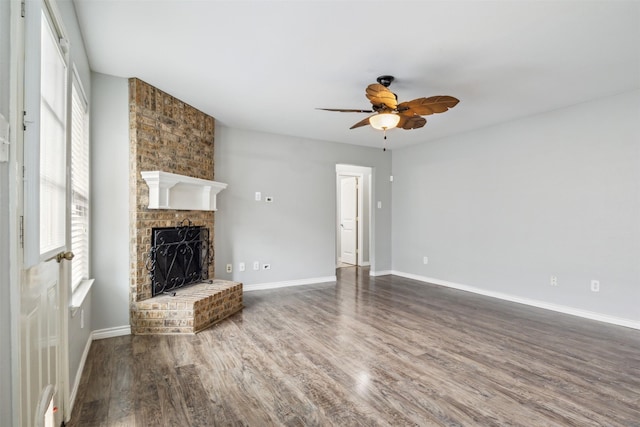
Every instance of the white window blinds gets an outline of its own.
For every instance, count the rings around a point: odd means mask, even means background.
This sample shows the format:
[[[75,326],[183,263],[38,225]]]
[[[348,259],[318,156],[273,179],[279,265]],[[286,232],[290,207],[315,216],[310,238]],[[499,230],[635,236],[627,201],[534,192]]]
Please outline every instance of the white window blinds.
[[[71,249],[75,255],[72,262],[72,289],[76,288],[82,280],[87,279],[89,274],[89,149],[88,126],[88,107],[80,83],[74,78],[72,87],[71,172]]]

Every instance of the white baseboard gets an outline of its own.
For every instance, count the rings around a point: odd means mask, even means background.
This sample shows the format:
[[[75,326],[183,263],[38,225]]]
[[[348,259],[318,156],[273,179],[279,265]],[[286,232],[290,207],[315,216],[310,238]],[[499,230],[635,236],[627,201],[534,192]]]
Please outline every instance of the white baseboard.
[[[131,329],[130,325],[126,325],[122,326],[97,330],[92,332],[92,340],[96,340],[115,337],[129,335],[131,334]]]
[[[331,276],[286,281],[274,282],[258,284],[253,284],[243,285],[243,291],[248,291],[263,290],[280,288],[285,287],[305,285],[330,282],[334,282],[338,279],[335,275]]]
[[[391,274],[424,282],[456,289],[503,300],[527,305],[584,318],[635,329],[640,329],[640,322],[635,320],[616,317],[599,313],[551,303],[511,295],[487,290],[467,285],[460,284],[443,280],[393,270]]]
[[[381,276],[385,275],[396,274],[391,270],[383,270],[379,271],[370,271],[369,275],[372,276]]]
[[[93,340],[92,338],[92,334],[90,334],[82,354],[80,362],[75,377],[74,383],[69,398],[70,402],[68,414],[70,416],[73,411],[73,408],[84,368],[89,352]]]

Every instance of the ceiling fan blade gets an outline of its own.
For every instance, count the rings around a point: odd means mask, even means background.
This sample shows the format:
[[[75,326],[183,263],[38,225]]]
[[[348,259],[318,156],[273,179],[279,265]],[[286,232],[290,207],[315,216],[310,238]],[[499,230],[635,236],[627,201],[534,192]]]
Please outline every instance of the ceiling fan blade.
[[[408,116],[400,115],[400,120],[397,126],[399,128],[405,129],[407,130],[419,128],[423,127],[426,123],[426,119],[418,115]]]
[[[350,112],[369,113],[373,113],[373,110],[353,109],[343,109],[325,108],[315,108],[318,110],[330,111],[337,112]]]
[[[403,102],[398,105],[397,109],[400,114],[411,116],[412,115],[427,115],[444,112],[451,108],[455,107],[459,101],[457,98],[450,96],[435,96],[427,98],[419,98],[407,102]]]
[[[391,92],[388,88],[380,84],[372,84],[367,87],[366,92],[366,96],[371,102],[375,106],[384,105],[393,111],[397,106],[397,99],[395,94]]]
[[[350,129],[353,129],[364,126],[371,124],[369,122],[370,117],[374,116],[372,115],[373,116],[368,116],[368,117],[362,120],[350,127]]]

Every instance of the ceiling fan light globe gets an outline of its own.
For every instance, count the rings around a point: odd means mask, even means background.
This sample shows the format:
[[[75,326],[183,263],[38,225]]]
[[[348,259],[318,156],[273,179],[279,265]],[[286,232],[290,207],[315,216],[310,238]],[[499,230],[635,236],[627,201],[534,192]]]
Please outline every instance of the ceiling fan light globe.
[[[369,118],[369,122],[372,127],[379,130],[388,130],[396,127],[400,120],[400,116],[396,114],[390,113],[380,113]]]

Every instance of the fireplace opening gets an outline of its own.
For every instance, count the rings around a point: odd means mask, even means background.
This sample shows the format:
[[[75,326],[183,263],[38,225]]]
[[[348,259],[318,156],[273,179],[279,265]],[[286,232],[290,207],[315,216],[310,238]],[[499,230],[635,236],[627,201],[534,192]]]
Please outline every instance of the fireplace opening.
[[[162,227],[152,228],[151,239],[152,246],[147,259],[147,266],[151,279],[152,296],[167,293],[175,295],[175,290],[191,284],[203,282],[208,280],[212,252],[209,239],[209,230],[205,227],[192,225],[189,220],[188,225],[181,224],[175,227]]]

